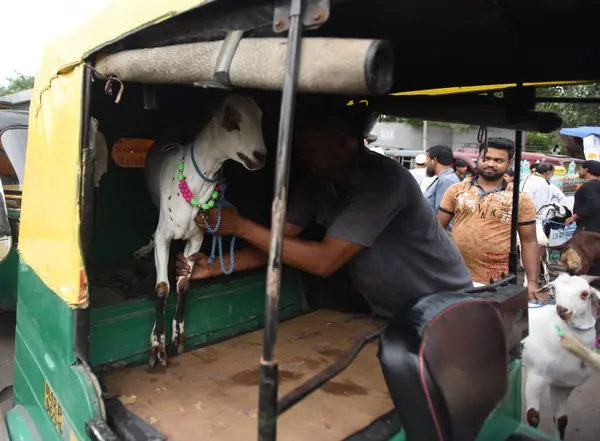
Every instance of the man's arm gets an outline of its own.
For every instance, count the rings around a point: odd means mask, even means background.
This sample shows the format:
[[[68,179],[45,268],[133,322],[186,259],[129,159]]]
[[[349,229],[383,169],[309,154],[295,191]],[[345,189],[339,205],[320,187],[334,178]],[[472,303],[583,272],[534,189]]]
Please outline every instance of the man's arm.
[[[324,277],[333,274],[360,251],[362,246],[332,237],[325,237],[322,242],[305,240],[289,236],[283,238],[283,252],[282,259],[285,264],[310,273]],[[266,254],[269,250],[270,240],[270,230],[245,218],[241,218],[237,234]]]
[[[444,230],[447,228],[454,215],[456,208],[456,195],[457,189],[456,185],[460,184],[449,185],[449,188],[445,191],[440,203],[439,208],[437,212],[437,218]]]
[[[453,215],[446,212],[441,208],[440,207],[437,214],[437,218],[443,229],[446,230],[449,224],[453,217]]]
[[[525,225],[519,225],[518,230],[521,247],[522,260],[524,269],[527,276],[528,286],[537,289],[539,279],[540,261],[540,252],[537,240],[536,229],[535,223],[531,224]],[[530,289],[530,299],[532,293]]]
[[[255,247],[250,247],[245,249],[240,250],[235,253],[235,261],[234,272],[245,271],[261,267],[267,263],[268,257],[267,253]],[[220,264],[217,260],[211,264],[208,263],[208,257],[202,253],[197,253],[190,257],[195,263],[192,273],[191,279],[194,280],[204,279],[218,276],[222,274]],[[176,266],[179,275],[185,276],[190,267],[182,253],[177,256]],[[285,236],[294,237],[298,235],[302,232],[303,228],[287,222],[285,226]],[[226,263],[230,260],[230,254],[228,253],[223,256]]]
[[[518,217],[518,231],[521,247],[521,256],[528,283],[528,292],[530,300],[536,300],[536,293],[539,281],[540,259],[540,252],[537,239],[536,222],[536,210],[532,198],[525,193],[521,193],[520,198]]]

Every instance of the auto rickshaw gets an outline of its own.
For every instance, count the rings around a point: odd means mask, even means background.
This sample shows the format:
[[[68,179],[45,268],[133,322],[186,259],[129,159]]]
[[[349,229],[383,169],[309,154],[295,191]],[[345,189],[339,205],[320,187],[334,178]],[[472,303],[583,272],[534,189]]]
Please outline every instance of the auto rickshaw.
[[[522,130],[552,131],[560,125],[560,117],[535,111],[534,86],[595,80],[600,74],[590,61],[597,52],[595,38],[581,45],[575,32],[561,47],[577,46],[581,63],[554,64],[555,35],[545,36],[540,46],[535,33],[524,39],[518,20],[534,10],[538,22],[572,14],[593,16],[599,7],[593,2],[560,3],[536,0],[522,10],[465,1],[409,4],[382,0],[358,1],[175,0],[168,2],[116,1],[73,32],[49,44],[36,79],[30,109],[28,151],[24,184],[19,251],[20,259],[13,406],[0,420],[0,438],[12,440],[235,440],[239,439],[284,440],[511,440],[554,439],[522,423],[519,343],[527,334],[527,292],[516,284],[516,216],[513,220],[511,272],[506,278],[470,292],[434,294],[416,299],[396,321],[388,324],[343,308],[352,297],[352,284],[343,273],[322,280],[279,265],[288,186],[293,187],[297,170],[290,163],[295,95],[300,93],[344,103],[342,110],[370,115],[384,114],[516,129],[517,164],[520,160]],[[228,181],[227,199],[252,220],[269,224],[271,200],[271,248],[268,269],[234,274],[192,283],[187,294],[185,354],[170,358],[166,370],[147,369],[148,337],[155,315],[153,263],[132,257],[147,242],[156,227],[157,213],[146,191],[143,175],[145,151],[167,126],[197,122],[223,94],[233,89],[252,95],[263,109],[263,131],[269,154],[266,168],[252,173],[227,162],[223,172]],[[458,59],[452,48],[470,47],[474,34],[485,51]],[[540,54],[534,66],[517,60],[534,52]],[[167,300],[167,322],[174,316],[174,295]],[[435,351],[451,341],[457,351]],[[378,341],[383,370],[376,358]],[[311,238],[323,232],[307,231]]]
[[[17,286],[19,263],[19,258],[17,253],[19,224],[21,201],[21,192],[24,174],[27,138],[28,112],[18,110],[0,109],[0,177],[3,193],[3,201],[6,219],[2,218],[1,222],[8,227],[10,234],[2,239],[2,247],[7,249],[8,254],[3,257],[0,266],[0,310],[15,310],[17,300]]]

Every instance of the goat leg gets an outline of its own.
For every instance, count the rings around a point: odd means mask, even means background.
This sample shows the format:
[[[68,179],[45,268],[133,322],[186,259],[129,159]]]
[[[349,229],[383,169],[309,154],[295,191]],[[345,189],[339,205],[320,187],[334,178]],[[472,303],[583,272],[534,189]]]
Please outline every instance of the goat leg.
[[[554,415],[554,421],[559,433],[560,439],[564,439],[566,427],[568,422],[567,411],[567,401],[574,388],[568,387],[561,387],[553,385],[550,385],[550,397]]]
[[[170,346],[168,352],[170,354],[182,354],[184,351],[185,343],[184,326],[185,312],[186,294],[188,290],[195,261],[189,261],[189,257],[199,251],[201,247],[204,235],[201,231],[199,234],[188,239],[184,250],[184,254],[190,267],[189,276],[182,277],[178,277],[176,282],[177,292],[177,305],[172,324],[172,334]]]
[[[527,411],[526,415],[528,424],[533,427],[538,427],[540,420],[539,408],[541,396],[548,385],[548,381],[536,372],[528,368],[525,389],[525,399]]]
[[[154,250],[157,275],[157,282],[155,290],[157,296],[156,300],[155,321],[150,338],[151,347],[150,348],[149,367],[154,368],[157,362],[163,367],[167,367],[167,359],[165,329],[164,317],[165,313],[165,308],[170,289],[167,270],[168,260],[168,253],[170,242],[171,241],[158,231],[155,235],[155,246]]]

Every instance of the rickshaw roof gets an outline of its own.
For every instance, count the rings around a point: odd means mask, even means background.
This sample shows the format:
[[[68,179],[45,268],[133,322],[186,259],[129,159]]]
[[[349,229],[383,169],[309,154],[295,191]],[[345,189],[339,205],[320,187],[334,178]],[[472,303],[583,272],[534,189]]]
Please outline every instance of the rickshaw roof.
[[[43,91],[57,75],[68,72],[91,55],[137,32],[192,10],[205,3],[216,3],[216,0],[209,2],[205,0],[171,0],[167,2],[147,2],[143,0],[112,0],[105,8],[89,17],[79,26],[71,32],[57,37],[47,45],[36,79]],[[455,88],[453,84],[441,84],[438,79],[439,75],[431,75],[431,85],[419,83],[420,87],[396,88],[397,95],[436,95],[462,93],[478,93],[500,90],[516,86],[512,73],[506,72],[505,82],[472,82],[470,87],[463,84]],[[581,78],[578,71],[572,78],[578,81],[571,81],[561,73],[560,81],[549,82],[546,75],[541,76],[545,81],[535,81],[525,82],[526,86],[545,86],[585,82],[596,78]],[[383,20],[379,30],[374,38],[385,38],[384,34],[392,31]],[[542,13],[546,5],[552,14],[548,0],[535,0]],[[32,96],[32,109],[36,108],[39,102],[39,96]],[[400,2],[392,2],[393,7],[401,7]],[[493,78],[502,79],[503,75],[494,74]],[[387,4],[385,0],[377,0],[377,3]],[[407,10],[405,15],[410,15],[412,10]],[[357,8],[364,2],[357,2]],[[477,57],[486,54],[473,54]],[[402,62],[410,64],[409,59]],[[538,78],[526,78],[534,80]]]
[[[0,112],[0,132],[4,131],[6,128],[14,126],[27,126],[28,124],[29,112],[22,110],[14,110],[2,109]]]

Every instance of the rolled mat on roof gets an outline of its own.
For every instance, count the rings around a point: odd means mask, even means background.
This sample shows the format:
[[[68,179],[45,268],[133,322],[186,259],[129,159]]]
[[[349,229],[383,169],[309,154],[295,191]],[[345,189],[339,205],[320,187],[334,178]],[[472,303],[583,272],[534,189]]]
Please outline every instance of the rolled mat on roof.
[[[358,94],[383,94],[389,92],[393,81],[393,50],[388,42],[381,40],[327,38],[304,38],[302,42],[298,86],[299,92]],[[223,41],[214,41],[126,51],[98,57],[95,68],[98,72],[106,76],[111,75],[123,80],[144,83],[196,84],[201,85],[214,83],[214,71]],[[241,40],[231,63],[229,78],[232,86],[268,90],[281,90],[283,84],[286,56],[286,38],[251,38]]]

